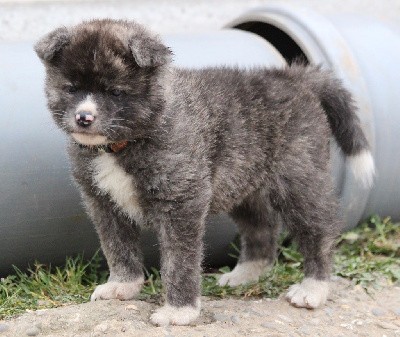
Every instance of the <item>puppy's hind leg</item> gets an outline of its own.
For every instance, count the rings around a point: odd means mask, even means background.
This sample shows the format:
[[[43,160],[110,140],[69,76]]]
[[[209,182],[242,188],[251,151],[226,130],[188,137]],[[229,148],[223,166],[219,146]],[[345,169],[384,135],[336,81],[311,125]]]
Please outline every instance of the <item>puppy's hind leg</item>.
[[[261,274],[269,268],[273,263],[275,259],[277,247],[277,239],[280,227],[280,223],[276,212],[270,205],[268,194],[263,191],[256,193],[248,198],[240,205],[234,208],[230,214],[238,226],[241,243],[241,247],[240,256],[237,264],[232,271],[221,276],[218,282],[221,286],[225,285],[236,286],[258,280]]]
[[[285,202],[288,207],[284,213],[285,221],[293,238],[297,241],[300,251],[304,257],[304,271],[305,277],[302,282],[291,286],[286,296],[287,300],[293,305],[297,307],[316,308],[322,305],[326,302],[329,291],[329,282],[333,249],[336,237],[338,236],[342,227],[338,214],[338,206],[330,182],[330,177],[328,174],[322,175],[314,175],[314,181],[308,185],[304,184],[300,187],[291,185],[290,196]]]
[[[320,235],[316,235],[312,234],[307,231],[302,231],[297,233],[296,240],[299,244],[300,250],[304,257],[304,271],[305,277],[301,283],[292,285],[289,289],[286,295],[286,299],[293,305],[297,307],[304,307],[312,309],[322,306],[326,302],[329,292],[329,276],[331,264],[332,253],[332,249],[335,239],[324,234]]]
[[[103,203],[84,194],[84,199],[88,209],[90,217],[94,223],[101,242],[101,246],[109,267],[110,275],[107,283],[97,286],[91,296],[91,301],[111,299],[129,300],[134,298],[140,291],[144,282],[142,262],[142,257],[139,245],[139,229],[137,225],[110,207],[109,203]]]

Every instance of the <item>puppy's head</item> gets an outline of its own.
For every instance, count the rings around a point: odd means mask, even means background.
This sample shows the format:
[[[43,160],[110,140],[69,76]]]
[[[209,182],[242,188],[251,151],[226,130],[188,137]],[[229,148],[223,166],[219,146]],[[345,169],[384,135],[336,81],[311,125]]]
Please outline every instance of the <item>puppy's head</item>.
[[[96,145],[148,136],[158,112],[163,108],[164,100],[162,83],[168,66],[171,61],[171,51],[161,43],[160,39],[136,23],[118,20],[95,20],[88,22],[84,22],[72,28],[61,27],[49,33],[36,43],[35,50],[46,67],[46,92],[49,108],[58,126],[71,135],[79,142],[86,145]]]

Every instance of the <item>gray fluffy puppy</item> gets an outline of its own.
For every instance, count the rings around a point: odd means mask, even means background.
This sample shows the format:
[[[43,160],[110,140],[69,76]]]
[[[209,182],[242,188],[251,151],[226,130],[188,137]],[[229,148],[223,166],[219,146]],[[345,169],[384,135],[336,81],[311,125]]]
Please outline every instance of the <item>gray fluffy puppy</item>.
[[[69,28],[61,27],[44,36],[34,47],[47,69],[46,90],[48,106],[57,125],[70,136],[69,150],[73,175],[78,185],[88,212],[96,227],[110,270],[109,282],[96,288],[91,299],[130,299],[137,295],[144,281],[138,239],[140,228],[149,225],[157,229],[161,250],[161,273],[166,292],[166,304],[149,318],[155,324],[188,324],[197,318],[200,312],[200,284],[205,218],[209,213],[222,212],[229,213],[237,224],[241,237],[241,252],[237,267],[220,278],[219,283],[234,286],[255,280],[274,262],[279,225],[283,222],[298,243],[304,257],[305,279],[290,288],[287,297],[294,306],[315,308],[326,302],[333,244],[342,227],[329,169],[329,141],[332,133],[354,169],[355,175],[368,184],[373,180],[374,166],[368,143],[362,130],[350,95],[334,77],[314,67],[293,66],[282,69],[258,69],[212,68],[200,70],[183,70],[171,65],[171,52],[159,38],[134,22],[107,20],[94,20]]]

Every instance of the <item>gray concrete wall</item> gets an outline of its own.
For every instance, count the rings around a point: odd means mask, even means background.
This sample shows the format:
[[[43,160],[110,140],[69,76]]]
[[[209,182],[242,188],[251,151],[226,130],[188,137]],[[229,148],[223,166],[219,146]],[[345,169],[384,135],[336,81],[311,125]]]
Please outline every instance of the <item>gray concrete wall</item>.
[[[182,32],[195,32],[215,30],[232,20],[248,9],[274,3],[292,3],[308,6],[323,13],[360,13],[386,20],[400,22],[400,0],[281,0],[277,1],[259,0],[155,0],[148,1],[142,0],[123,0],[119,1],[105,0],[100,1],[88,0],[41,1],[23,0],[12,1],[8,0],[0,0],[0,41],[31,41],[53,28],[62,25],[71,25],[85,19],[104,17],[133,19],[145,24],[157,32],[163,34]]]

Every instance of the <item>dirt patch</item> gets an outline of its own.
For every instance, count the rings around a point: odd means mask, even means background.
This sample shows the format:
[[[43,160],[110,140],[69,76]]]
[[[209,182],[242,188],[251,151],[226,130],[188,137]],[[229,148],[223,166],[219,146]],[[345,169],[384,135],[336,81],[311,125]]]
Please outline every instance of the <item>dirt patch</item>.
[[[386,286],[379,290],[374,290],[367,294],[360,286],[356,286],[348,281],[338,278],[332,284],[332,291],[326,306],[316,310],[299,309],[291,306],[282,298],[274,300],[268,299],[231,299],[215,300],[203,297],[202,315],[192,326],[184,327],[173,326],[163,327],[155,327],[149,323],[149,316],[158,305],[141,301],[128,301],[122,302],[117,300],[103,301],[30,312],[12,319],[0,321],[0,337],[31,336],[72,336],[76,337],[97,336],[161,336],[165,337],[182,336],[200,337],[227,336],[343,336],[349,337],[354,336],[400,336],[400,287]]]

